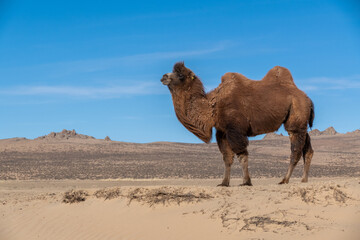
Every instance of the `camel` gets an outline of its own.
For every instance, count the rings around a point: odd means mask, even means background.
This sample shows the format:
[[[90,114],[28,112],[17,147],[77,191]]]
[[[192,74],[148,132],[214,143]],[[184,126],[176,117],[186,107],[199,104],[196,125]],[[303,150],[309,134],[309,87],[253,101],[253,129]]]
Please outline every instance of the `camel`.
[[[231,166],[236,155],[242,165],[243,177],[242,186],[252,186],[248,168],[248,154],[247,147],[249,143],[248,137],[276,131],[283,124],[289,135],[291,146],[290,162],[286,175],[279,184],[287,184],[295,167],[302,156],[304,163],[302,182],[308,182],[308,174],[313,153],[310,136],[307,132],[308,125],[311,129],[314,118],[314,106],[312,101],[304,92],[297,88],[289,70],[283,67],[277,66],[271,69],[262,80],[257,81],[248,79],[242,74],[229,72],[222,76],[219,86],[206,94],[201,79],[185,66],[184,62],[179,62],[174,65],[172,72],[163,75],[161,82],[169,88],[172,98],[175,112],[178,119],[187,129],[207,144],[212,139],[212,129],[216,128],[216,138],[219,149],[222,154],[225,165],[224,180],[217,186],[229,186]]]

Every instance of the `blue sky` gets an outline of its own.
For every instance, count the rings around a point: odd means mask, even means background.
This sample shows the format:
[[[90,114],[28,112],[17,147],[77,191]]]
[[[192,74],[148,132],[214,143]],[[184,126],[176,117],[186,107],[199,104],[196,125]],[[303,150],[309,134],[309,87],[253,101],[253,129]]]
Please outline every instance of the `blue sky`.
[[[288,68],[292,73],[296,84],[310,96],[315,103],[316,113],[314,127],[322,130],[333,125],[340,133],[360,128],[360,13],[360,4],[355,1],[309,1],[305,0],[291,1],[284,0],[264,1],[56,1],[0,0],[0,110],[2,114],[0,121],[0,138],[21,137],[33,138],[54,131],[70,129],[99,138],[110,136],[113,140],[135,142],[171,141],[182,142],[201,142],[178,122],[174,113],[170,93],[160,82],[161,75],[171,71],[175,62],[182,61],[201,78],[208,91],[220,84],[220,77],[227,72],[239,72],[252,79],[261,79],[272,66],[280,65]]]

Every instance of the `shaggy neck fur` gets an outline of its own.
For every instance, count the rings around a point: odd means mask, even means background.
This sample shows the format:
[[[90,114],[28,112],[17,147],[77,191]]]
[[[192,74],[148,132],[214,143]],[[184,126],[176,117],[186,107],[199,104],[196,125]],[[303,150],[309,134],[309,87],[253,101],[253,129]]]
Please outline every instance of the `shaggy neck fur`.
[[[197,77],[192,83],[192,85],[184,89],[175,89],[171,90],[173,102],[176,115],[180,122],[190,131],[204,142],[209,143],[211,139],[212,135],[212,127],[214,126],[214,122],[212,116],[212,110],[208,100],[205,93],[204,88],[200,80]]]

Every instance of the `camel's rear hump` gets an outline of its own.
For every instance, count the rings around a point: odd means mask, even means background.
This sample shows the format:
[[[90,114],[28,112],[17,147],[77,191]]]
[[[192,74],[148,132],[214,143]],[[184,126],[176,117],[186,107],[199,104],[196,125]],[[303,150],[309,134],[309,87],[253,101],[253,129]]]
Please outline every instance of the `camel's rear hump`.
[[[265,82],[278,83],[286,85],[293,85],[295,86],[292,76],[289,70],[286,68],[280,66],[276,66],[269,70],[268,72],[262,80],[263,81]]]

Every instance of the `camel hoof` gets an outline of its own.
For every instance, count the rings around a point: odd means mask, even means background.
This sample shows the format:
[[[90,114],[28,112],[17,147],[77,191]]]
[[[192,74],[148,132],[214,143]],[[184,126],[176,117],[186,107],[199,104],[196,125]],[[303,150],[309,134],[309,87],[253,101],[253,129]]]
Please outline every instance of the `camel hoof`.
[[[251,182],[245,182],[247,183],[243,183],[238,186],[253,186]]]
[[[286,182],[284,178],[282,181],[278,183],[279,185],[284,184],[288,184],[288,182],[287,180]]]
[[[217,187],[229,187],[229,184],[228,184],[220,183],[222,184],[218,184]]]
[[[302,179],[301,182],[303,183],[307,183],[309,181],[306,179]]]

